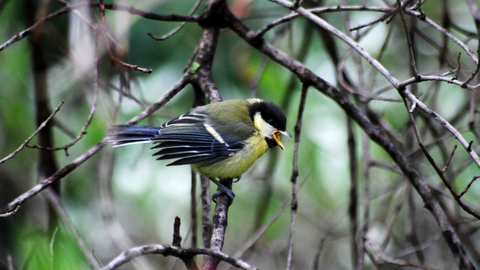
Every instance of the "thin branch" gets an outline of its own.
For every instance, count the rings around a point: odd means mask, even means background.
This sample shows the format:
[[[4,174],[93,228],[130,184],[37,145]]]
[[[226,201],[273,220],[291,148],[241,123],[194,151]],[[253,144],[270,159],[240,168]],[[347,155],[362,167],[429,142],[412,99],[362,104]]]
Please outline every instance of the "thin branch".
[[[133,125],[136,124],[149,116],[159,109],[161,108],[167,103],[182,90],[183,90],[188,83],[190,83],[190,74],[186,73],[180,80],[177,84],[172,87],[169,91],[156,102],[150,106],[142,112],[125,123],[125,124],[129,125]]]
[[[476,180],[480,178],[480,176],[474,176],[470,182],[467,186],[464,191],[461,192],[458,196],[459,200],[464,194],[466,194],[471,186]]]
[[[99,3],[89,2],[82,3],[69,5],[44,17],[37,22],[33,25],[25,30],[14,36],[9,40],[5,43],[0,46],[0,52],[14,43],[21,40],[32,33],[37,27],[42,26],[46,22],[51,20],[64,14],[66,14],[74,10],[86,7],[92,8],[99,7]],[[105,9],[121,11],[127,12],[133,15],[137,15],[147,19],[160,21],[185,22],[196,22],[200,19],[198,15],[194,15],[188,16],[172,14],[168,15],[164,15],[148,12],[143,11],[132,7],[114,4],[104,4]]]
[[[425,249],[441,239],[441,235],[440,234],[436,234],[428,239],[422,244],[417,246],[410,247],[396,253],[395,256],[396,257],[404,257],[409,255],[410,254],[415,253],[419,251],[425,250]]]
[[[359,207],[358,189],[359,187],[358,180],[359,182],[358,173],[358,165],[355,135],[353,126],[353,122],[351,118],[347,118],[347,137],[348,153],[349,161],[350,177],[349,198],[348,207],[350,242],[350,249],[351,255],[352,269],[357,269],[360,264],[359,261],[360,254],[357,239],[358,226],[360,222],[358,213]],[[322,247],[324,241],[321,241]],[[317,263],[313,265],[316,267]]]
[[[137,65],[127,64],[129,63],[124,62],[117,57],[114,53],[114,52],[111,48],[109,40],[107,34],[107,29],[105,15],[105,5],[102,0],[100,0],[99,6],[101,19],[101,23],[100,32],[103,38],[106,45],[107,50],[111,60],[112,60],[113,64],[118,64],[136,71],[139,71],[148,74],[152,72],[152,69],[148,69],[140,67]]]
[[[177,216],[175,217],[174,226],[174,230],[173,237],[172,246],[181,248],[181,244],[182,238],[180,234],[180,230],[181,222],[180,218]]]
[[[447,161],[445,166],[442,170],[442,174],[443,173],[447,170],[452,159],[454,155],[456,148],[457,150],[457,145],[455,145],[454,148],[451,153],[448,160]]]
[[[7,217],[15,213],[21,205],[31,198],[57,181],[61,179],[67,175],[103,148],[107,144],[106,140],[103,140],[87,151],[87,152],[80,156],[71,163],[64,167],[48,178],[42,181],[31,189],[24,193],[8,204],[5,208],[0,211],[0,217]]]
[[[389,215],[384,223],[385,225],[385,234],[382,242],[381,243],[380,247],[382,251],[385,250],[390,242],[391,237],[393,233],[393,228],[396,222],[398,216],[403,206],[404,200],[406,194],[407,188],[409,185],[405,183],[404,188],[398,191],[400,194],[397,199],[393,202],[392,200],[393,206],[389,211]],[[365,232],[363,236],[367,235]]]
[[[105,231],[110,237],[113,243],[113,247],[117,250],[125,250],[134,245],[134,242],[125,229],[115,211],[115,203],[113,198],[112,185],[114,158],[112,151],[105,151],[100,156],[99,164],[103,164],[98,169],[98,177],[96,189],[98,190],[98,203],[102,221],[105,225]],[[134,261],[131,268],[137,270],[152,270],[156,269],[152,263],[147,258],[143,257]]]
[[[477,40],[479,35],[480,37],[480,13],[478,5],[476,1],[474,0],[466,0],[467,3],[472,14],[472,16],[474,20],[477,32]],[[462,87],[466,87],[468,83],[474,79],[480,70],[480,62],[477,62],[476,68],[475,69],[472,73],[468,79],[467,78],[462,86]],[[477,54],[480,54],[480,43],[478,43],[477,46]]]
[[[179,217],[177,217],[179,216],[175,217],[174,226],[174,230],[173,237],[172,246],[177,248],[181,248],[181,244],[182,238],[180,234],[181,221]],[[179,256],[179,257],[184,263],[187,269],[188,270],[198,270],[198,266],[195,262],[194,257],[189,255],[184,255],[186,256]]]
[[[154,20],[158,21],[181,22],[198,22],[201,16],[197,15],[181,15],[173,14],[165,15],[148,12],[143,11],[130,6],[125,6],[116,4],[112,4],[106,3],[104,8],[107,9],[127,12],[133,15],[137,15],[146,19]],[[99,6],[96,2],[91,4],[95,6]]]
[[[91,266],[95,268],[99,268],[101,266],[97,260],[93,255],[91,251],[87,246],[82,238],[79,234],[72,220],[68,214],[60,198],[57,193],[52,191],[51,189],[47,189],[45,193],[45,197],[61,219],[62,223],[68,231],[77,241],[79,247],[85,257]]]
[[[5,43],[0,46],[0,52],[8,47],[14,43],[21,40],[29,35],[38,27],[39,27],[43,26],[45,22],[49,21],[61,15],[69,13],[73,8],[78,7],[78,5],[75,5],[75,7],[73,6],[63,8],[49,15],[44,17],[37,22],[33,25],[25,30],[14,36],[9,40]]]
[[[304,83],[302,87],[302,94],[298,110],[298,114],[295,129],[294,142],[293,165],[291,179],[292,186],[291,215],[289,246],[287,260],[287,264],[286,269],[289,270],[291,269],[291,263],[292,259],[294,238],[296,219],[297,210],[298,206],[297,191],[297,179],[299,174],[298,163],[298,154],[299,150],[300,138],[302,126],[303,113],[305,108],[305,104],[308,91],[309,85]]]
[[[233,257],[241,257],[247,250],[253,246],[256,241],[260,238],[273,223],[275,221],[276,221],[285,208],[287,207],[289,202],[291,202],[292,197],[291,196],[286,199],[278,209],[266,223],[256,230],[248,240],[234,253]]]
[[[414,252],[420,263],[425,263],[425,256],[421,248],[417,233],[418,224],[416,220],[417,220],[416,211],[416,207],[414,199],[414,193],[412,185],[407,185],[406,190],[407,202],[406,200],[407,207],[406,211],[405,230],[405,234],[407,243],[416,250]],[[409,143],[413,143],[411,139],[409,139]],[[408,136],[411,137],[412,133],[409,133]]]
[[[373,66],[397,89],[401,95],[406,97],[414,103],[416,103],[419,108],[439,123],[446,129],[455,136],[455,137],[462,145],[466,149],[468,154],[470,155],[480,169],[480,157],[473,151],[469,149],[468,144],[464,137],[460,133],[460,132],[447,121],[423,103],[414,95],[405,88],[400,86],[400,81],[396,78],[382,65],[378,61],[372,57],[357,43],[352,39],[322,19],[308,11],[300,7],[294,10],[306,18],[317,24],[326,30],[338,37],[368,61]],[[269,0],[292,10],[293,8],[292,3],[285,0]],[[471,56],[476,64],[478,61],[475,56]]]
[[[59,147],[47,147],[39,145],[26,145],[30,148],[35,148],[44,150],[53,151],[64,150],[68,157],[68,149],[74,145],[87,133],[86,131],[90,124],[93,118],[94,114],[96,110],[98,99],[98,43],[97,45],[98,36],[97,31],[94,31],[95,35],[95,47],[94,64],[93,87],[93,103],[88,117],[86,121],[81,130],[74,140],[67,144],[63,146]]]
[[[195,248],[183,249],[178,247],[156,244],[143,246],[135,247],[123,252],[116,257],[112,260],[104,267],[99,270],[111,270],[116,269],[132,260],[137,257],[152,254],[161,254],[164,256],[172,256],[180,258],[185,256],[208,255],[238,268],[248,270],[258,270],[254,267],[241,260],[231,257],[221,252],[205,248]]]
[[[319,14],[331,12],[352,11],[370,11],[388,13],[394,10],[393,8],[371,7],[365,6],[342,6],[322,7],[307,9],[314,14]],[[254,37],[262,37],[267,32],[277,26],[281,24],[289,22],[299,17],[300,16],[297,12],[293,12],[289,14],[266,25],[255,33]]]
[[[422,140],[419,133],[414,119],[410,112],[410,119],[413,125],[415,134],[419,145],[422,151],[429,162],[435,170],[437,174],[441,179],[444,184],[449,190],[454,199],[463,210],[471,215],[476,218],[480,220],[480,213],[472,209],[466,205],[461,201],[461,196],[458,195],[448,180],[447,180],[442,171],[436,164],[434,160],[428,152],[428,151],[423,144]],[[476,178],[474,177],[474,178],[467,187],[468,188],[464,191],[465,193]]]
[[[407,86],[411,84],[427,81],[436,81],[445,82],[449,84],[453,84],[455,85],[462,86],[463,82],[457,80],[458,75],[459,74],[455,75],[459,69],[455,69],[457,70],[449,71],[439,76],[433,75],[423,75],[419,74],[416,78],[414,77],[405,80],[399,83],[399,86],[402,87]],[[464,88],[475,93],[476,89],[480,88],[480,84],[472,86],[468,85]],[[452,77],[445,77],[451,75],[454,74],[454,76]]]
[[[392,258],[383,253],[380,249],[374,242],[367,238],[366,241],[366,247],[369,255],[375,265],[392,265],[402,267],[406,266],[429,270],[439,270],[436,268],[434,268],[423,265],[416,263],[411,262]]]
[[[9,203],[5,208],[0,211],[0,217],[7,217],[17,212],[21,205],[34,196],[58,180],[63,178],[107,145],[107,140],[103,140],[91,148],[85,153],[77,158],[72,162],[61,169],[51,176],[41,182]],[[147,117],[162,107],[172,98],[185,87],[189,80],[189,74],[187,74],[168,92],[158,101],[136,116],[126,123],[131,125],[139,122]]]
[[[151,32],[147,33],[151,38],[158,41],[162,41],[167,39],[171,37],[175,34],[179,32],[186,24],[186,21],[183,21],[181,24],[174,29],[168,33],[160,37],[155,37]],[[197,0],[196,4],[194,6],[190,12],[189,11],[189,16],[192,16],[193,14],[198,8],[202,2],[204,0]]]
[[[10,154],[6,157],[0,160],[0,164],[1,164],[12,158],[27,146],[27,145],[40,131],[40,130],[44,128],[47,124],[60,109],[61,107],[64,103],[64,101],[61,101],[61,103],[59,105],[43,123],[38,127],[36,131],[19,146],[19,148]]]
[[[324,245],[326,238],[322,237],[320,241],[319,246],[317,249],[312,267],[312,270],[316,270],[319,269],[320,257],[321,259],[322,252],[324,248]]]
[[[403,9],[402,3],[398,0],[397,0],[397,4],[399,8],[398,8],[403,25],[405,31],[405,35],[407,38],[407,42],[409,50],[410,62],[414,75],[415,78],[418,78],[418,72],[416,64],[414,50],[412,36],[411,38],[412,32],[407,24],[404,14]]]
[[[425,205],[435,219],[443,234],[445,240],[453,255],[458,266],[464,269],[474,269],[450,223],[446,222],[446,218],[445,213],[440,206],[438,201],[434,198],[428,186],[426,181],[407,159],[400,150],[386,134],[381,128],[374,124],[363,114],[336,88],[321,78],[317,76],[310,70],[300,63],[272,46],[262,38],[257,38],[253,39],[255,33],[247,27],[229,12],[225,12],[224,16],[228,27],[249,44],[269,57],[273,60],[287,69],[297,76],[301,81],[310,83],[314,87],[332,99],[340,107],[367,133],[371,140],[375,142],[386,151],[395,162],[399,166],[403,173],[414,187],[422,198]]]

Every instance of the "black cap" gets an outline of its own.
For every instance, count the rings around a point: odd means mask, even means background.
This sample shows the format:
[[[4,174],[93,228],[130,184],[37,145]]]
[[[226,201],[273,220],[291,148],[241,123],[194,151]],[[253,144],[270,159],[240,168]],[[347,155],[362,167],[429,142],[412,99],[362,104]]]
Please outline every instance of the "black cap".
[[[265,101],[261,100],[263,101],[256,102],[251,105],[249,109],[249,113],[252,120],[257,112],[260,112],[261,117],[268,123],[273,127],[281,131],[286,131],[286,117],[284,112],[282,108],[274,103],[269,101]]]

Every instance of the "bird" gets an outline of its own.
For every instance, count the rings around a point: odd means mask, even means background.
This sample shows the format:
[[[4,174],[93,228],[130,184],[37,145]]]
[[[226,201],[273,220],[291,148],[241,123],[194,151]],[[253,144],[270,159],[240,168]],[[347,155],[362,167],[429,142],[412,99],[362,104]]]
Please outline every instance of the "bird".
[[[286,150],[279,137],[280,134],[293,138],[286,129],[286,115],[281,107],[270,101],[253,98],[251,99],[237,99],[222,101],[194,108],[190,111],[159,126],[123,125],[111,126],[107,131],[107,141],[115,147],[141,143],[154,143],[152,149],[157,150],[152,156],[159,156],[156,160],[175,160],[166,166],[183,165],[190,164],[195,171],[205,176],[218,186],[220,190],[211,195],[214,202],[219,194],[224,193],[233,201],[235,194],[218,180],[240,178],[254,163],[259,158],[271,148],[279,146],[282,150]]]

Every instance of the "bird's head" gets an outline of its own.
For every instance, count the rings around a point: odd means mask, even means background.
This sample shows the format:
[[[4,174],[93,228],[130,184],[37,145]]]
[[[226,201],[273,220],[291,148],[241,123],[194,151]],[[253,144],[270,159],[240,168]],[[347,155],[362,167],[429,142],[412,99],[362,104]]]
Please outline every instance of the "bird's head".
[[[270,148],[271,148],[277,145],[283,150],[286,150],[280,140],[279,135],[282,134],[291,138],[293,137],[286,131],[286,117],[284,112],[281,107],[277,105],[272,102],[258,99],[251,99],[249,109],[250,116],[257,130],[264,136],[267,143]]]

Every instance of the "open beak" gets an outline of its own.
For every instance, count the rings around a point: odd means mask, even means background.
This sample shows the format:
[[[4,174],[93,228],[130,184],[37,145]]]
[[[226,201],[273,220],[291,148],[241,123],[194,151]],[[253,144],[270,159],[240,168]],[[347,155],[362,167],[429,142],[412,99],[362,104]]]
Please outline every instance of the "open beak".
[[[279,136],[279,134],[282,134],[291,138],[293,137],[286,131],[277,131],[279,130],[275,131],[272,135],[275,141],[279,146],[282,150],[285,150],[285,148],[281,142]]]

